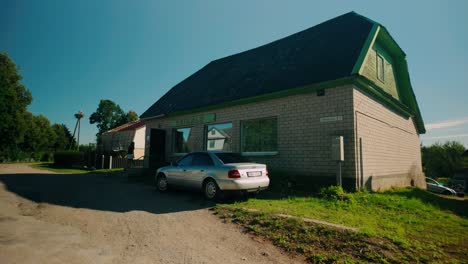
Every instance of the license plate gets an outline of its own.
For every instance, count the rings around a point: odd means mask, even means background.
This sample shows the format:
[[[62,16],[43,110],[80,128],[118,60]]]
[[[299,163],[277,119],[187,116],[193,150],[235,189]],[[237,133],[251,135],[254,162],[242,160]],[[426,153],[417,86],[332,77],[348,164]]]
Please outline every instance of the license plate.
[[[262,174],[262,172],[260,171],[256,171],[252,172],[247,172],[248,177],[254,177],[261,176]]]

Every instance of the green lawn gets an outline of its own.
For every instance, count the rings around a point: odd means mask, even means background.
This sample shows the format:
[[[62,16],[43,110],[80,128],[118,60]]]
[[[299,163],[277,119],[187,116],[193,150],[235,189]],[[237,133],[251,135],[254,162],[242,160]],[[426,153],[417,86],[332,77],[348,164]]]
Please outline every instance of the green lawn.
[[[348,242],[340,247],[349,249],[336,251],[320,247],[323,243],[315,244],[309,241],[303,245],[292,244],[300,252],[306,252],[312,262],[328,261],[321,255],[323,251],[334,254],[341,259],[376,262],[410,262],[417,261],[460,262],[468,259],[468,200],[445,198],[419,189],[405,188],[376,193],[361,192],[345,194],[345,199],[330,199],[292,195],[285,197],[281,197],[272,192],[266,192],[255,199],[231,204],[221,204],[215,209],[222,217],[229,217],[245,226],[249,230],[272,239],[277,244],[281,244],[276,236],[281,235],[281,222],[277,229],[265,230],[265,226],[257,224],[267,217],[284,223],[271,215],[279,213],[320,220],[357,228],[360,230],[357,235],[342,235],[342,230],[331,238]],[[378,259],[361,254],[353,254],[353,246],[367,240],[372,241],[365,245],[385,244],[393,250],[380,248],[371,255],[378,251],[384,259]],[[260,213],[251,213],[244,209],[256,209]],[[318,227],[307,223],[308,229],[314,230]],[[317,239],[326,239],[313,232]],[[335,241],[327,241],[331,246],[336,245]],[[294,236],[291,231],[284,236]],[[337,233],[336,229],[326,232]],[[298,227],[306,225],[302,222]],[[288,230],[295,230],[291,226]],[[285,249],[291,250],[289,246]]]
[[[50,162],[44,162],[42,163],[35,163],[31,165],[34,168],[42,170],[46,170],[59,173],[83,174],[88,173],[96,173],[111,172],[120,171],[124,170],[122,168],[110,169],[89,170],[82,169],[78,169],[62,168],[56,167]]]

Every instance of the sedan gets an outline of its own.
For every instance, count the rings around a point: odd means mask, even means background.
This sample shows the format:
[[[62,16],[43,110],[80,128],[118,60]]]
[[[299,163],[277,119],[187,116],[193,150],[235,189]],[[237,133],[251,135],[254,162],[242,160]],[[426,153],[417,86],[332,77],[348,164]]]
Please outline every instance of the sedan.
[[[432,192],[439,193],[447,195],[456,195],[456,193],[453,189],[446,187],[439,183],[435,180],[431,178],[426,177],[426,180],[427,190]]]
[[[156,186],[159,191],[163,192],[167,190],[169,186],[175,186],[187,189],[197,189],[202,191],[207,200],[217,199],[222,191],[230,191],[258,192],[267,188],[270,182],[266,165],[251,162],[243,156],[237,153],[223,152],[194,152],[184,156],[176,162],[168,166],[160,168],[156,174]]]

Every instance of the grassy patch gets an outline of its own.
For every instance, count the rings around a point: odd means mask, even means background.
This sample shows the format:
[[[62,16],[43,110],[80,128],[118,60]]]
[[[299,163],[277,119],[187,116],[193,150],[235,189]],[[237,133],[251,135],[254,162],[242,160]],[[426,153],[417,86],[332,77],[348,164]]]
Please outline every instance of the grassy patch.
[[[122,168],[110,169],[89,170],[84,169],[66,168],[55,167],[52,162],[44,162],[42,163],[37,163],[31,164],[31,167],[42,170],[53,171],[51,172],[62,173],[81,174],[92,173],[96,173],[113,172],[120,171],[124,170]]]
[[[467,200],[448,199],[419,189],[406,188],[377,193],[358,192],[345,194],[345,199],[337,199],[328,197],[300,196],[292,195],[279,197],[274,193],[266,193],[248,201],[219,205],[216,209],[220,214],[229,217],[245,226],[251,232],[268,237],[276,244],[288,250],[299,247],[298,251],[304,251],[312,262],[327,263],[335,258],[340,261],[344,259],[372,262],[410,262],[421,261],[456,262],[468,259],[468,211]],[[292,219],[280,219],[271,215],[279,213],[320,220],[357,228],[361,231],[356,234],[322,227]],[[301,237],[305,231],[294,235],[295,229],[307,228],[307,233],[313,234],[308,238]],[[248,208],[259,210],[258,214],[244,211]],[[275,224],[267,225],[261,224],[272,220]],[[340,251],[340,247],[347,250]]]

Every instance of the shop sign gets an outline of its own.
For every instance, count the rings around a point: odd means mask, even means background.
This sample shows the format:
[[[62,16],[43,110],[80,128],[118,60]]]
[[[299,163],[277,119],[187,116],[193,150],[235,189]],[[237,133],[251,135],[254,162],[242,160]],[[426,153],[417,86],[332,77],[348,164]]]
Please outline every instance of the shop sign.
[[[212,122],[216,121],[216,116],[213,112],[209,114],[201,115],[197,116],[193,116],[181,119],[173,120],[171,123],[173,127],[193,126],[194,125],[203,124]]]

